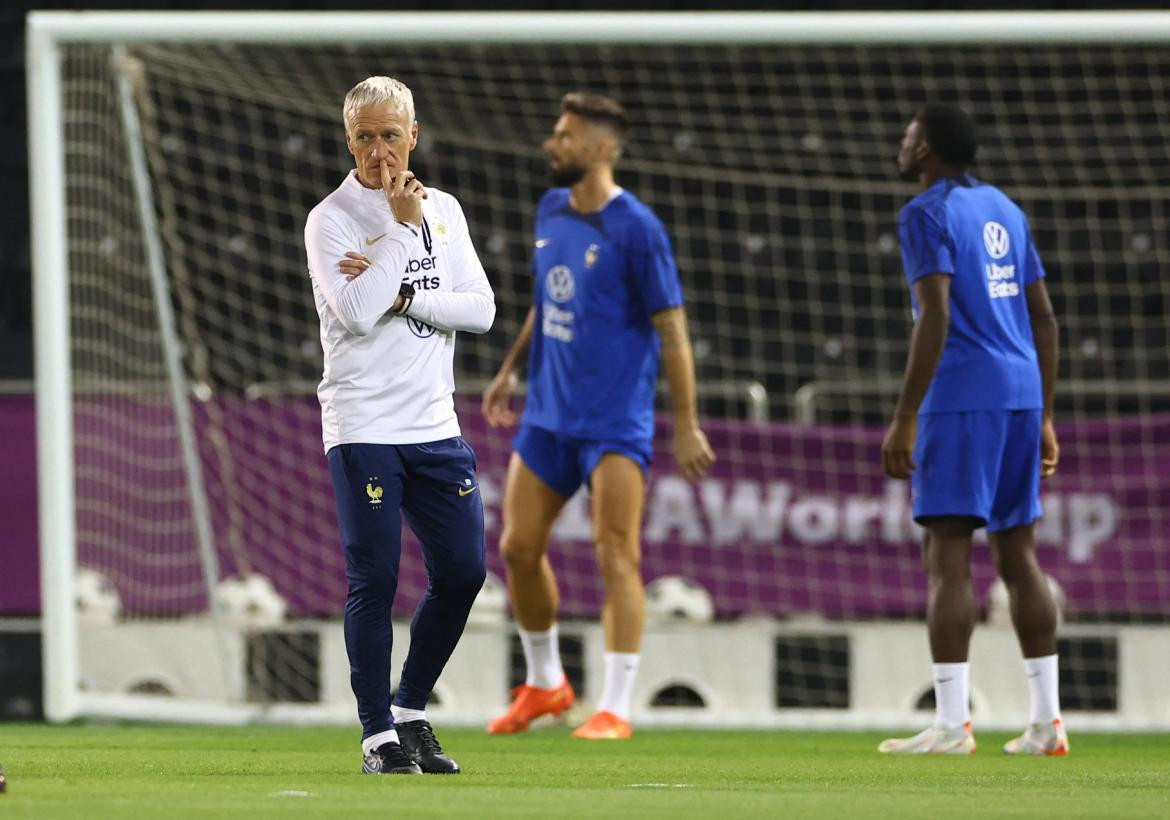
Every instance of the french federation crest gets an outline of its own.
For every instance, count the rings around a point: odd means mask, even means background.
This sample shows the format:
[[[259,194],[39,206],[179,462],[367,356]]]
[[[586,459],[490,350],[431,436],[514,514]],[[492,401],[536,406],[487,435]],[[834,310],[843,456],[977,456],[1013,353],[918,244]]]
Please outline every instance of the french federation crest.
[[[370,506],[376,507],[382,504],[382,498],[384,494],[384,488],[380,485],[373,484],[378,480],[378,476],[371,476],[366,486],[366,491],[369,498],[369,502]]]
[[[586,269],[591,268],[596,262],[598,258],[600,247],[596,244],[591,244],[585,252],[584,261]]]

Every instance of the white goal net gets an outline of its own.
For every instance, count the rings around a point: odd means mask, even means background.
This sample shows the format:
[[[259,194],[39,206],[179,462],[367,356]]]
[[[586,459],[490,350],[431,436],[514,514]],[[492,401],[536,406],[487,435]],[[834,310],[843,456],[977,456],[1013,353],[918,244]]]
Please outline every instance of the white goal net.
[[[548,185],[540,149],[568,89],[608,93],[625,104],[633,126],[618,178],[661,216],[674,242],[695,343],[702,415],[720,461],[695,488],[673,471],[664,413],[647,498],[644,577],[654,583],[642,709],[686,719],[717,703],[752,702],[777,721],[849,714],[857,725],[912,720],[928,687],[924,635],[925,585],[905,486],[882,477],[878,446],[907,350],[910,314],[894,226],[898,209],[914,193],[897,180],[894,159],[904,124],[927,99],[961,103],[977,116],[981,145],[974,173],[1002,187],[1029,212],[1062,329],[1062,380],[1057,401],[1064,460],[1060,475],[1046,483],[1040,558],[1062,593],[1065,708],[1137,723],[1156,687],[1123,661],[1170,612],[1170,280],[1160,263],[1170,252],[1170,123],[1164,114],[1170,58],[1162,42],[1097,45],[1084,36],[1026,38],[1005,22],[997,37],[931,44],[929,20],[915,19],[916,42],[753,36],[686,43],[614,36],[604,42],[421,36],[350,41],[299,29],[283,43],[277,17],[270,32],[248,25],[253,42],[212,35],[70,34],[58,45],[59,99],[33,100],[60,119],[63,143],[33,131],[57,167],[64,200],[36,209],[39,280],[59,251],[65,301],[38,284],[41,363],[60,363],[68,376],[41,376],[42,430],[72,432],[41,460],[46,565],[75,578],[46,584],[47,639],[68,659],[58,715],[179,703],[170,716],[216,717],[182,702],[253,708],[344,699],[344,656],[336,653],[346,583],[314,392],[323,362],[301,237],[306,214],[350,169],[339,113],[346,89],[370,74],[394,74],[413,89],[421,132],[412,170],[460,199],[497,298],[498,322],[487,337],[462,337],[457,349],[458,400],[465,435],[479,453],[491,572],[504,576],[496,541],[510,432],[488,429],[478,415],[478,391],[495,370],[530,304],[529,252],[535,204]],[[601,595],[582,494],[568,509],[551,547],[567,622],[596,618]],[[990,635],[975,654],[1016,662],[986,550],[977,550],[974,574]],[[408,618],[426,583],[417,547],[405,547],[396,613]],[[719,647],[759,634],[763,653],[723,681]],[[1010,718],[1027,690],[1000,693],[990,672],[975,709]],[[479,624],[508,652],[505,614],[486,595]],[[882,648],[912,647],[914,669],[887,670]],[[584,630],[578,674],[588,675],[595,643]],[[516,670],[501,659],[499,707]]]

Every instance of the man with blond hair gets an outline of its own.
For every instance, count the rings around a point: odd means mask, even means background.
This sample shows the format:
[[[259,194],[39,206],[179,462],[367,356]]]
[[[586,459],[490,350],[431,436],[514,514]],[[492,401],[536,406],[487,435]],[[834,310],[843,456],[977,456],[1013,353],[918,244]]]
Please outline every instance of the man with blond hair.
[[[486,333],[495,317],[494,296],[471,241],[462,208],[453,196],[422,184],[408,168],[419,133],[412,94],[403,83],[388,77],[370,77],[349,90],[342,109],[346,143],[357,168],[308,215],[305,233],[309,272],[320,323],[325,368],[319,388],[324,443],[335,495],[348,584],[344,628],[353,689],[362,726],[363,772],[374,774],[458,773],[459,765],[443,753],[424,711],[433,688],[462,633],[472,604],[485,579],[483,514],[473,451],[463,439],[453,405],[453,353],[457,332]],[[421,542],[429,585],[411,623],[411,641],[393,704],[389,676],[392,642],[391,612],[398,577],[402,515]]]

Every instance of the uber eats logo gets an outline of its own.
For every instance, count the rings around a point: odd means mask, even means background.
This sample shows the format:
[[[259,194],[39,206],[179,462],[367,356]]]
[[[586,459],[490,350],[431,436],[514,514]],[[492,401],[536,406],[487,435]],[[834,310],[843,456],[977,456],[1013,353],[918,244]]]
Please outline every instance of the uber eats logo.
[[[438,275],[429,275],[415,276],[422,273],[436,270],[436,257],[432,255],[418,259],[410,259],[404,269],[403,282],[409,282],[416,291],[437,290],[440,286],[440,281]],[[435,334],[436,328],[415,318],[406,316],[407,324],[413,334],[420,338],[427,338]]]
[[[410,278],[418,274],[436,269],[436,257],[432,255],[419,259],[410,259],[404,269],[404,281],[410,281],[415,290],[426,290],[439,289],[439,278],[435,276],[423,276],[416,278]]]

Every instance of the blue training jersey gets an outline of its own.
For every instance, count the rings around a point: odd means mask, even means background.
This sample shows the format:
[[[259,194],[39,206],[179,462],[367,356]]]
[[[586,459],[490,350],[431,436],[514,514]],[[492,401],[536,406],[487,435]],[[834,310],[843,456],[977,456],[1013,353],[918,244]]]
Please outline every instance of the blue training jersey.
[[[570,207],[568,188],[555,188],[544,194],[537,208],[533,263],[535,320],[529,355],[529,390],[522,422],[570,437],[593,440],[648,441],[653,437],[655,388],[659,371],[660,340],[650,318],[654,313],[683,304],[681,285],[665,227],[649,208],[629,192],[622,191],[598,212],[581,213]]]
[[[920,413],[965,411],[1039,409],[1043,407],[1042,384],[1024,289],[1045,275],[1023,211],[997,188],[966,176],[940,180],[908,203],[899,215],[898,228],[905,272],[910,288],[915,317],[919,314],[913,284],[924,276],[941,273],[950,275],[950,325],[943,354],[920,409]]]

